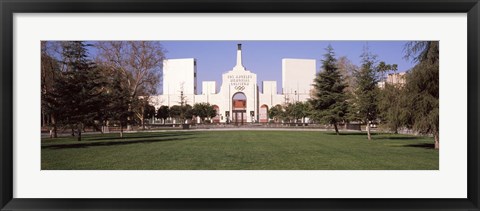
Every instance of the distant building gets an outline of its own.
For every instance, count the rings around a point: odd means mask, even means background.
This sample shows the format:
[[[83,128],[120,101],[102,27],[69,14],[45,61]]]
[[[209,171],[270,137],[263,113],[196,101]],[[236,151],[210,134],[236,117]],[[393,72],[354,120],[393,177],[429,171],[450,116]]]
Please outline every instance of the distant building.
[[[257,75],[244,67],[242,63],[242,51],[241,44],[237,45],[237,58],[236,65],[229,71],[224,73],[222,77],[222,83],[219,90],[216,90],[216,81],[202,81],[202,93],[197,94],[196,60],[192,58],[186,59],[169,59],[164,61],[163,90],[162,95],[152,97],[152,102],[157,109],[164,104],[165,106],[179,105],[180,97],[182,93],[186,98],[186,103],[191,105],[203,102],[209,103],[217,109],[218,116],[212,119],[215,122],[268,122],[268,109],[276,105],[282,105],[299,101],[303,102],[309,99],[316,70],[316,61],[312,59],[282,59],[282,93],[277,93],[277,81],[263,81],[262,86],[263,92],[259,92],[259,87],[257,81]]]
[[[385,86],[385,84],[398,85],[403,86],[406,82],[406,72],[403,72],[399,73],[391,73],[387,75],[387,79],[386,77],[383,81],[378,82],[377,86],[380,88],[384,88]]]
[[[171,95],[176,94],[179,90],[183,90],[184,94],[192,95],[197,93],[196,60],[192,58],[185,59],[172,59],[164,60],[163,65],[163,93]]]
[[[377,86],[381,89],[385,88],[385,81],[381,81],[377,83]]]
[[[387,83],[392,84],[405,84],[406,82],[406,77],[405,79],[406,73],[407,72],[404,72],[400,73],[394,73],[388,74],[386,81]]]
[[[288,100],[289,98],[291,102],[304,101],[310,96],[310,92],[313,87],[313,79],[315,78],[316,70],[316,61],[311,59],[282,59],[282,87],[283,93]]]

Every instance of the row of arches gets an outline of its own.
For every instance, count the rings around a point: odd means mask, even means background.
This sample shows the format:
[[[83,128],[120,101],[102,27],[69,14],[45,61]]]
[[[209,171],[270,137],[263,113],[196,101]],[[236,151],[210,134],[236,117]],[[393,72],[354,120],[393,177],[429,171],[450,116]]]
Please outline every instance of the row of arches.
[[[237,124],[239,123],[241,124],[245,123],[249,115],[246,112],[247,104],[247,100],[246,95],[242,92],[236,92],[232,97],[232,121]],[[267,105],[263,104],[264,105],[261,105],[259,110],[258,121],[261,123],[267,123],[269,119],[268,116],[268,109],[269,109]],[[250,115],[254,116],[253,114]]]
[[[236,92],[232,97],[232,112],[231,116],[227,117],[227,118],[231,119],[232,123],[237,124],[243,124],[247,122],[247,118],[251,117],[254,114],[248,114],[247,111],[247,99],[245,94],[241,92]],[[268,113],[269,109],[269,105],[264,104],[259,107],[258,116],[258,122],[263,123],[267,123],[269,120]],[[216,110],[217,114],[218,115],[211,119],[213,123],[220,123],[221,120],[220,109],[218,105],[213,105],[214,109]]]

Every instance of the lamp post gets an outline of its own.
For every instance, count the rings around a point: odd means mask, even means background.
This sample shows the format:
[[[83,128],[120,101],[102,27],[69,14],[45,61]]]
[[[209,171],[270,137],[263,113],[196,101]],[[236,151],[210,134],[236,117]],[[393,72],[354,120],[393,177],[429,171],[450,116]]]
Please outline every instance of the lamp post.
[[[295,89],[295,97],[294,100],[295,98],[298,102],[297,95],[297,91]],[[295,102],[294,101],[294,103],[295,103]]]

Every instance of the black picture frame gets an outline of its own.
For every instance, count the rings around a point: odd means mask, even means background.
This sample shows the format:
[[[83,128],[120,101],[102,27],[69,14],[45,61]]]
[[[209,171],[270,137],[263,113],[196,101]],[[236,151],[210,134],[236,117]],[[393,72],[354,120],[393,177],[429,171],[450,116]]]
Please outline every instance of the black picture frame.
[[[142,210],[277,210],[304,210],[308,209],[331,210],[446,210],[479,210],[479,169],[478,118],[479,73],[479,20],[480,6],[478,0],[351,0],[258,0],[254,1],[224,0],[82,0],[0,0],[1,21],[0,92],[0,158],[0,210],[64,210],[68,209],[85,210],[117,210],[121,209]],[[362,13],[467,13],[468,23],[468,149],[468,197],[464,199],[23,199],[13,198],[13,126],[13,83],[13,13],[118,13],[120,12],[151,13],[262,13]]]

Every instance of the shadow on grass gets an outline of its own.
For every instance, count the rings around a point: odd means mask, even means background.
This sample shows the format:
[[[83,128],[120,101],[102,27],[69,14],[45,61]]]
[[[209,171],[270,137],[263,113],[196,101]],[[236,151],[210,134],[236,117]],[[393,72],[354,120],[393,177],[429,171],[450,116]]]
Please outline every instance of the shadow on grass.
[[[434,149],[434,146],[436,145],[432,144],[422,143],[424,144],[415,144],[403,145],[403,147],[414,147],[419,148],[430,149]]]
[[[368,134],[365,132],[342,132],[340,131],[339,135],[342,136],[365,136]],[[338,135],[334,132],[328,132],[324,134],[331,135]],[[374,135],[378,135],[375,133],[371,133],[372,137]]]
[[[380,133],[371,133],[372,137],[372,140],[413,140],[424,139],[425,137],[409,135],[392,134]],[[340,132],[339,136],[367,136],[367,133],[365,132]],[[330,132],[325,134],[330,135],[336,136],[338,134]]]
[[[191,138],[187,137],[169,138],[164,138],[167,136],[162,136],[160,137],[164,139],[155,139],[133,140],[128,140],[126,139],[131,139],[134,137],[129,137],[121,139],[117,138],[119,137],[113,138],[117,140],[115,141],[109,141],[93,142],[89,142],[81,141],[77,143],[75,143],[55,144],[43,146],[40,148],[45,149],[59,149],[80,148],[84,148],[100,146],[109,146],[124,145],[133,144],[152,143],[161,142],[186,140]],[[150,138],[148,137],[142,136],[139,138]],[[188,134],[180,134],[184,136]],[[168,135],[171,136],[175,136],[173,135]],[[155,137],[156,136],[151,136],[151,137]]]
[[[184,132],[181,132],[177,133],[166,133],[158,134],[160,133],[145,134],[145,133],[141,135],[136,134],[132,134],[132,135],[124,133],[124,137],[120,140],[133,139],[149,138],[156,137],[163,137],[182,136],[187,136],[194,135],[191,133]],[[115,135],[117,136],[101,137],[96,137],[86,138],[85,142],[86,141],[96,141],[111,140],[120,139],[119,136],[119,134]]]
[[[413,136],[379,136],[375,138],[378,139],[382,139],[399,140],[411,140],[422,139],[425,137]]]

